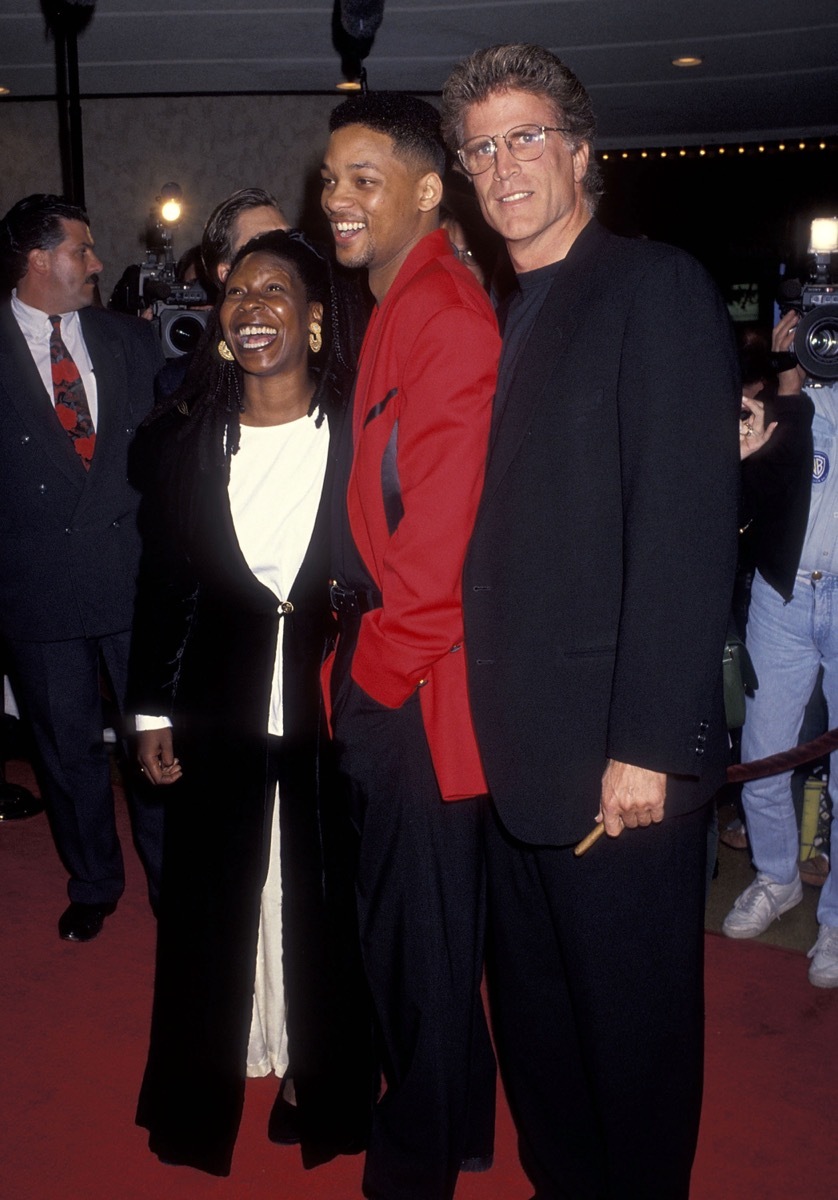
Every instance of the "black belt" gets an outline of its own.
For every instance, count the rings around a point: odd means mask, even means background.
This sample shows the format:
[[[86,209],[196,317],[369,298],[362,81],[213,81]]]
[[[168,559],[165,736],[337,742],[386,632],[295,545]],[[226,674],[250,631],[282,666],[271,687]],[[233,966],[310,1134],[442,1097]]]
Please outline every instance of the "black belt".
[[[375,589],[354,589],[345,587],[332,580],[330,584],[330,604],[333,611],[340,616],[352,616],[359,617],[365,613],[381,607],[382,601],[380,593]]]

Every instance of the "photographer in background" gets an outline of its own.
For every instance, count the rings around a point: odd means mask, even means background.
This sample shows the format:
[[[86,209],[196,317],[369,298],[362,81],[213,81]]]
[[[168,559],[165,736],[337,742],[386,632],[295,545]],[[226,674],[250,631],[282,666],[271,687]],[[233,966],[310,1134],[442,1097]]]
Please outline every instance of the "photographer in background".
[[[748,459],[743,469],[744,502],[755,513],[750,549],[755,568],[745,640],[760,684],[748,703],[742,739],[742,762],[751,762],[794,746],[821,665],[824,669],[823,690],[832,726],[838,715],[838,623],[831,618],[838,595],[838,379],[811,379],[791,355],[801,314],[796,308],[784,313],[774,330],[772,346],[781,367],[772,416],[780,422],[769,444]],[[741,795],[757,878],[738,898],[723,924],[723,932],[731,938],[755,938],[803,898],[798,864],[799,837],[791,788],[791,772],[747,782]],[[838,987],[838,877],[831,871],[823,886],[818,904],[819,936],[810,954],[809,982],[818,987]],[[830,759],[830,793],[833,803],[838,779],[838,751]]]

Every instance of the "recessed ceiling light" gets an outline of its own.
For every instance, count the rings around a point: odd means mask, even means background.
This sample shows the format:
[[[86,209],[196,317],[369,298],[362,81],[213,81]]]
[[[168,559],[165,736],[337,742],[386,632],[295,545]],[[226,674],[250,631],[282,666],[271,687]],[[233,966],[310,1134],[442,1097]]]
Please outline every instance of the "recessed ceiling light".
[[[335,84],[336,90],[343,92],[356,92],[361,90],[361,85],[360,81],[349,80],[345,80]]]
[[[672,64],[678,67],[694,67],[702,64],[703,60],[702,56],[692,55],[682,55],[672,59]]]
[[[0,86],[0,95],[6,95],[10,94],[10,89],[4,86]]]

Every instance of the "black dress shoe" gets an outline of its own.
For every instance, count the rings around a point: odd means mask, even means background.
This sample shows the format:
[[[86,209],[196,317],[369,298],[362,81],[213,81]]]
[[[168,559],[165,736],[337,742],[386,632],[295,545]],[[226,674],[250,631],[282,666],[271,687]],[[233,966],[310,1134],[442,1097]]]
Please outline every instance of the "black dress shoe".
[[[285,1145],[295,1145],[301,1141],[299,1114],[297,1106],[285,1099],[283,1094],[285,1083],[283,1079],[280,1089],[269,1116],[268,1129],[268,1139],[275,1143]]]
[[[18,785],[3,782],[0,786],[0,821],[27,818],[43,812],[44,806],[42,801],[34,796],[28,789]]]
[[[95,939],[101,931],[106,917],[112,914],[116,908],[116,903],[104,904],[85,904],[72,901],[59,919],[58,926],[59,935],[62,939],[78,942],[86,942]]]

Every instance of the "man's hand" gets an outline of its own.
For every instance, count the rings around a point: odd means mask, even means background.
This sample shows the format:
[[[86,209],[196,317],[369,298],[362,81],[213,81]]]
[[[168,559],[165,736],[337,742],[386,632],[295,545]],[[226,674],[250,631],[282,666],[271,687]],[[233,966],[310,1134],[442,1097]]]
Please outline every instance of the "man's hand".
[[[749,415],[745,418],[740,417],[740,459],[743,460],[767,443],[776,428],[778,423],[774,421],[765,426],[764,403],[759,399],[743,396],[741,403],[742,411],[746,411]]]
[[[608,836],[616,837],[626,828],[635,828],[660,822],[663,818],[666,787],[666,774],[610,759],[602,779],[600,814]]]
[[[153,785],[166,785],[174,783],[182,776],[182,770],[179,761],[173,754],[172,728],[168,727],[137,732],[137,755],[141,771]]]
[[[772,336],[772,351],[776,353],[792,351],[795,333],[801,315],[794,310],[790,310],[780,320],[774,328]],[[778,395],[791,395],[799,393],[806,379],[806,373],[798,364],[790,369],[779,373],[778,380]]]

